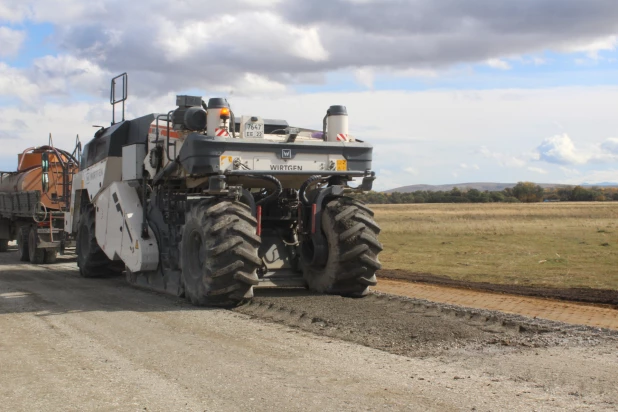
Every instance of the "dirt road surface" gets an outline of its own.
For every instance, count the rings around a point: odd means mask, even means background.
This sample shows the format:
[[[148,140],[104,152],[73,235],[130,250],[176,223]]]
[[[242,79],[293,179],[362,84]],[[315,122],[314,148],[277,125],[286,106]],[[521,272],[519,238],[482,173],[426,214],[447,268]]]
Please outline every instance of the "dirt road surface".
[[[260,291],[253,303],[234,310],[193,308],[184,301],[129,287],[122,278],[80,279],[73,261],[62,260],[56,265],[37,266],[19,263],[15,252],[0,255],[0,411],[157,411],[324,410],[616,410],[618,393],[615,383],[618,379],[618,342],[611,332],[525,319],[379,295],[360,300],[312,295],[300,290]]]

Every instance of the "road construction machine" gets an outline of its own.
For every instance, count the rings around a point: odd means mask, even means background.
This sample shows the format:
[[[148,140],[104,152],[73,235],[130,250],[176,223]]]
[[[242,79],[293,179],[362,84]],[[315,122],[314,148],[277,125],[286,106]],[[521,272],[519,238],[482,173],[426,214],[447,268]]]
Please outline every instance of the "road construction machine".
[[[68,209],[73,174],[77,173],[81,146],[77,137],[74,152],[71,153],[55,147],[50,133],[48,145],[28,148],[18,155],[16,171],[0,172],[0,252],[7,252],[9,241],[17,240],[19,248],[20,260],[38,264],[55,262],[58,253],[64,253],[66,248],[74,246],[74,239],[66,235],[64,229],[65,213]]]
[[[376,175],[371,169],[372,146],[348,134],[348,118],[345,106],[329,106],[321,130],[290,127],[286,121],[236,115],[225,98],[211,98],[206,102],[200,96],[177,95],[175,108],[169,112],[125,120],[128,79],[124,74],[113,79],[111,85],[112,125],[99,129],[92,140],[84,146],[79,173],[74,176],[71,209],[65,218],[66,232],[77,237],[78,266],[82,277],[104,276],[110,266],[123,265],[128,283],[186,298],[195,305],[230,305],[252,298],[254,287],[305,287],[318,292],[362,298],[376,282],[375,272],[381,267],[377,256],[383,247],[378,239],[379,228],[370,208],[349,196],[355,192],[370,190]]]

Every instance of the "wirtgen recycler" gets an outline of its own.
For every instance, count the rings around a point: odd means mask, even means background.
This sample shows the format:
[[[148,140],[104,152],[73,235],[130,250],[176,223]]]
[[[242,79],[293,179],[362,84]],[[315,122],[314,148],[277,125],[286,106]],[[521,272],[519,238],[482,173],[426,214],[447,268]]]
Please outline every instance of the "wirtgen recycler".
[[[125,121],[124,106],[127,94],[127,78],[124,74],[112,79],[111,101],[114,113],[111,127],[99,129],[83,150],[80,169],[73,179],[71,208],[66,217],[66,231],[77,236],[78,266],[83,277],[96,277],[122,265],[130,283],[187,298],[197,305],[228,305],[252,298],[254,287],[303,286],[315,291],[357,297],[367,295],[368,287],[376,284],[375,272],[381,267],[377,255],[383,249],[377,237],[380,230],[369,207],[347,196],[356,191],[369,191],[376,176],[371,170],[372,146],[348,135],[348,119],[345,106],[330,106],[324,118],[322,131],[291,127],[284,121],[263,119],[257,116],[235,116],[225,98],[211,98],[207,103],[195,96],[177,96],[175,109],[165,114],[152,114]],[[122,103],[122,121],[115,122],[116,107]],[[354,189],[348,185],[355,177],[359,182]]]

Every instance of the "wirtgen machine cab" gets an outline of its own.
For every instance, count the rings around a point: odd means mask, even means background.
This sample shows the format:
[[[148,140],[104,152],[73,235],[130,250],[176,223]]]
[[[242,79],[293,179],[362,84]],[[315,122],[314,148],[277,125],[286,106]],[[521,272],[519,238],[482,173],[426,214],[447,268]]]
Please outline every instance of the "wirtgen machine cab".
[[[383,249],[377,238],[380,230],[367,206],[347,196],[352,192],[370,190],[376,175],[371,171],[372,146],[348,135],[348,118],[345,106],[331,106],[324,117],[322,131],[289,127],[286,121],[263,119],[257,116],[236,116],[225,99],[211,98],[207,103],[197,96],[178,96],[175,109],[163,114],[152,114],[132,120],[123,120],[128,78],[124,74],[112,80],[111,104],[123,104],[122,120],[99,130],[84,148],[80,171],[74,178],[72,211],[66,219],[66,232],[77,233],[78,264],[83,277],[99,276],[114,268],[124,268],[130,283],[188,298],[193,304],[208,305],[233,304],[253,297],[253,287],[306,286],[315,291],[360,297],[366,295],[369,287],[376,284],[375,272],[380,268],[378,253]],[[360,181],[355,189],[347,185],[355,178]]]

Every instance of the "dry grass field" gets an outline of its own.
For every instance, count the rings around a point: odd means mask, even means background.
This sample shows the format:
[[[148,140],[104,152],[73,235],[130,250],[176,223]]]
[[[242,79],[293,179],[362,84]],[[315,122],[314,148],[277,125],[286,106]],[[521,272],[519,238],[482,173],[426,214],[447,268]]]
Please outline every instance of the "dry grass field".
[[[582,202],[578,203],[493,204],[435,204],[373,205],[378,223],[382,228],[380,238],[385,248],[380,257],[385,269],[400,269],[413,272],[447,276],[459,280],[533,286],[564,287],[585,287],[609,289],[618,289],[618,202]]]

